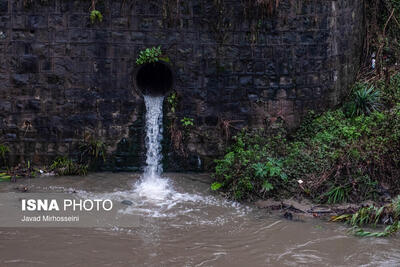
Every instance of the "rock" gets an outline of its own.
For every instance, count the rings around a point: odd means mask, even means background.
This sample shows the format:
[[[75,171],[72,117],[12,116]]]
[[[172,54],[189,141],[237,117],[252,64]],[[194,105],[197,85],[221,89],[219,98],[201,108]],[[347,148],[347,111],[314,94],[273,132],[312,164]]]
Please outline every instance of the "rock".
[[[240,77],[239,81],[240,85],[245,86],[251,85],[252,83],[252,77],[250,76],[243,76],[241,77]]]
[[[24,55],[20,60],[20,62],[18,66],[17,73],[20,74],[33,73],[37,73],[38,71],[38,60],[37,56],[28,55]]]
[[[312,207],[310,211],[314,213],[333,213],[332,209],[325,207],[320,207],[316,206],[318,207]]]
[[[41,103],[40,100],[36,100],[36,99],[34,100],[29,100],[27,104],[26,109],[31,110],[36,112],[40,111],[41,107]]]
[[[6,0],[1,0],[0,3],[0,12],[5,13],[9,12],[8,11],[8,1]]]
[[[359,205],[355,204],[339,204],[341,205],[336,205],[332,208],[335,212],[340,213],[353,213],[359,209],[360,207]]]
[[[294,209],[301,212],[306,213],[310,211],[311,209],[311,204],[304,201],[303,203],[298,202],[291,199],[287,200],[285,200],[283,201],[283,205],[289,208]]]
[[[312,204],[305,200],[301,202],[296,201],[291,199],[287,200],[280,201],[276,201],[269,199],[267,200],[260,200],[255,203],[255,205],[259,208],[264,208],[262,209],[268,208],[273,210],[282,209],[288,209],[295,212],[308,213],[312,210],[311,205]]]
[[[4,136],[6,136],[6,140],[15,140],[17,137],[17,135],[12,133],[9,133]]]
[[[265,209],[274,209],[272,210],[281,209],[283,207],[282,203],[280,201],[276,201],[269,199],[267,200],[258,200],[255,204],[258,208]]]
[[[249,100],[253,102],[258,101],[256,100],[260,100],[259,99],[258,95],[254,94],[249,94],[248,97]]]
[[[376,202],[370,200],[366,200],[368,201],[365,201],[361,203],[361,207],[365,207],[376,206],[374,207],[379,206]]]
[[[12,107],[12,103],[8,101],[0,101],[0,111],[3,112],[10,112]]]
[[[20,192],[24,193],[29,191],[29,188],[26,186],[21,186],[17,187],[14,189]]]
[[[27,74],[14,74],[12,77],[12,82],[15,86],[16,87],[21,87],[27,85],[29,77]]]
[[[39,15],[30,15],[28,18],[28,27],[32,29],[41,28],[45,28],[47,25],[47,16]]]
[[[293,220],[293,214],[289,212],[285,212],[283,216],[284,218],[289,220]]]
[[[128,205],[129,206],[133,204],[133,202],[129,200],[124,200],[120,203],[126,205]]]

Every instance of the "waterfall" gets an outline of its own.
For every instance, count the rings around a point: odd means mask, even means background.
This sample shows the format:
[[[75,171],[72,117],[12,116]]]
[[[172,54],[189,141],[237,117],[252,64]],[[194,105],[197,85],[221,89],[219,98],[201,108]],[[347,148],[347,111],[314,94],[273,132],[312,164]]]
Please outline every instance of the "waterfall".
[[[161,162],[162,158],[161,148],[162,134],[163,129],[162,126],[162,121],[163,113],[162,109],[164,97],[162,96],[152,96],[144,95],[146,110],[145,122],[146,134],[145,142],[146,146],[146,165],[142,179],[136,185],[136,192],[141,196],[151,199],[155,199],[157,200],[164,199],[174,191],[169,184],[169,180],[160,176],[162,172],[162,166]]]
[[[145,119],[145,127],[146,165],[143,173],[140,179],[136,180],[129,191],[115,191],[101,196],[100,199],[107,198],[115,199],[124,203],[128,206],[120,212],[124,214],[132,214],[141,216],[158,217],[174,217],[182,215],[186,217],[188,213],[196,212],[198,203],[202,203],[208,205],[214,201],[214,200],[195,193],[182,192],[182,185],[188,184],[181,178],[177,187],[173,178],[169,178],[162,174],[163,170],[162,165],[162,151],[161,143],[163,135],[163,96],[153,96],[145,95],[144,98],[146,110]],[[86,192],[82,192],[80,195],[87,198]],[[202,163],[199,157],[198,162],[200,168]]]
[[[146,165],[144,173],[144,177],[155,177],[159,176],[162,172],[162,166],[161,162],[162,158],[161,150],[162,130],[162,121],[163,113],[162,108],[164,96],[149,96],[145,95],[144,97],[146,109],[146,138],[145,140],[147,152],[146,153]]]

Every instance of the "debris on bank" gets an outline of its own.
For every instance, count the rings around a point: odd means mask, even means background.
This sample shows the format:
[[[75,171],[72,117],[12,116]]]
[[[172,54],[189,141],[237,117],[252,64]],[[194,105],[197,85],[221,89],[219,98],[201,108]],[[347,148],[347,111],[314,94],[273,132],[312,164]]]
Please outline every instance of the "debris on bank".
[[[52,171],[49,171],[36,168],[33,168],[29,166],[28,167],[24,167],[20,165],[18,165],[18,166],[10,168],[6,170],[0,170],[0,182],[16,182],[17,179],[24,178],[32,178],[40,176],[53,176],[56,174]]]
[[[301,221],[301,217],[315,217],[328,220],[331,222],[345,222],[351,226],[350,232],[357,236],[368,237],[386,237],[397,233],[400,229],[400,195],[391,202],[379,205],[373,201],[368,201],[358,204],[348,203],[350,204],[338,204],[326,205],[314,204],[307,200],[299,201],[291,199],[279,201],[268,199],[255,202],[255,206],[261,209],[267,209],[273,211],[281,211],[284,218],[290,220]]]
[[[273,211],[289,211],[294,213],[298,213],[315,217],[320,217],[336,215],[345,213],[349,213],[357,211],[361,207],[367,205],[372,202],[365,202],[361,204],[341,204],[331,205],[315,204],[308,200],[299,201],[291,199],[279,201],[268,199],[266,200],[259,200],[255,202],[256,207],[263,209],[267,209]]]

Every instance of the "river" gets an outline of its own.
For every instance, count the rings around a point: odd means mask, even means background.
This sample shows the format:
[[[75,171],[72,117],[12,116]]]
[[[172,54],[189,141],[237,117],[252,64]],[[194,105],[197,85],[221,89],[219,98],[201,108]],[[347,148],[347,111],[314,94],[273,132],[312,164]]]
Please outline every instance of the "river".
[[[3,183],[0,192],[10,192],[20,185],[28,185],[31,192],[72,192],[76,190],[79,196],[94,195],[120,200],[128,199],[135,203],[129,206],[121,204],[115,207],[121,211],[121,216],[137,222],[131,227],[40,228],[0,228],[0,266],[400,266],[400,241],[397,237],[383,239],[355,237],[347,233],[348,227],[339,223],[331,223],[312,218],[301,221],[290,221],[283,218],[278,214],[272,214],[251,205],[240,204],[228,201],[212,192],[209,188],[210,177],[206,174],[183,174],[167,173],[162,176],[168,181],[172,191],[164,198],[150,199],[135,191],[141,175],[125,173],[95,173],[85,177],[42,177],[29,180],[20,180],[17,184]]]

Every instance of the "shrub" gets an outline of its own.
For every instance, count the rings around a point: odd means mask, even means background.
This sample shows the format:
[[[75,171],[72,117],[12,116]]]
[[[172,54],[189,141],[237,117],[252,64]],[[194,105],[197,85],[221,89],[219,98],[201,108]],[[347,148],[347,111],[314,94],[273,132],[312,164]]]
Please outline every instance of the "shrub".
[[[379,110],[380,105],[379,101],[380,99],[380,95],[379,91],[375,90],[374,86],[369,86],[365,84],[357,84],[355,93],[354,91],[353,99],[349,106],[350,110],[349,111],[351,116],[359,116],[363,114],[368,115],[374,111]]]
[[[394,234],[400,230],[400,196],[397,196],[392,202],[386,205],[379,207],[372,206],[362,207],[353,214],[345,214],[337,216],[333,216],[330,221],[342,221],[346,222],[352,226],[351,232],[357,236],[368,237],[386,237]],[[389,224],[381,231],[374,231],[376,232],[367,231],[362,227],[376,228],[378,223]]]
[[[386,106],[390,107],[394,107],[398,103],[400,103],[400,73],[397,73],[390,77],[389,82],[390,83],[387,83],[383,81],[378,81],[377,86],[382,93],[382,99]]]
[[[103,161],[105,160],[106,150],[105,144],[102,141],[94,139],[93,137],[89,137],[89,138],[85,140],[86,141],[80,144],[80,149],[82,157],[87,158],[99,159],[100,157]]]
[[[83,164],[79,164],[65,157],[59,157],[54,161],[50,167],[50,169],[56,173],[56,174],[61,176],[68,175],[78,175],[82,176],[87,175],[88,170],[88,166]]]
[[[105,162],[106,158],[106,145],[101,141],[96,139],[92,136],[88,134],[85,138],[84,142],[83,142],[79,145],[80,153],[80,163],[87,165],[91,170],[97,168],[98,166],[97,165],[101,162]]]
[[[159,45],[158,47],[146,48],[146,49],[139,52],[139,55],[137,59],[136,60],[136,64],[140,65],[142,64],[151,63],[159,61],[159,57],[162,55],[161,48]]]
[[[257,140],[263,138],[257,134],[250,134],[244,132],[235,137],[236,141],[232,146],[227,154],[220,160],[216,160],[215,178],[216,182],[212,184],[212,190],[220,190],[225,192],[232,198],[238,200],[250,200],[256,197],[262,197],[271,196],[281,188],[283,188],[288,181],[287,176],[283,170],[283,164],[281,160],[270,156],[266,147],[259,145]]]
[[[332,204],[341,203],[346,202],[349,198],[349,192],[351,189],[352,188],[347,185],[345,186],[332,186],[327,193],[324,194],[328,197],[327,203]]]
[[[327,111],[319,115],[312,112],[304,119],[302,124],[294,133],[287,135],[285,131],[278,129],[276,133],[269,133],[263,130],[253,130],[242,133],[237,136],[234,143],[228,150],[224,158],[216,161],[215,177],[216,181],[213,185],[213,189],[226,192],[230,196],[239,200],[269,197],[280,197],[288,193],[301,193],[317,202],[339,203],[348,201],[357,202],[369,199],[376,200],[382,193],[396,194],[400,193],[400,124],[400,103],[394,106],[386,105],[384,109],[377,110],[376,95],[372,94],[372,86],[363,86],[360,90],[367,88],[368,93],[355,94],[361,99],[370,99],[357,101],[360,112],[355,112],[354,116],[347,116],[345,107]],[[285,176],[278,175],[267,170],[272,166]],[[386,87],[381,90],[389,95],[393,90]],[[297,180],[302,181],[299,187]],[[397,84],[397,79],[391,86]],[[395,99],[392,93],[390,99]]]

